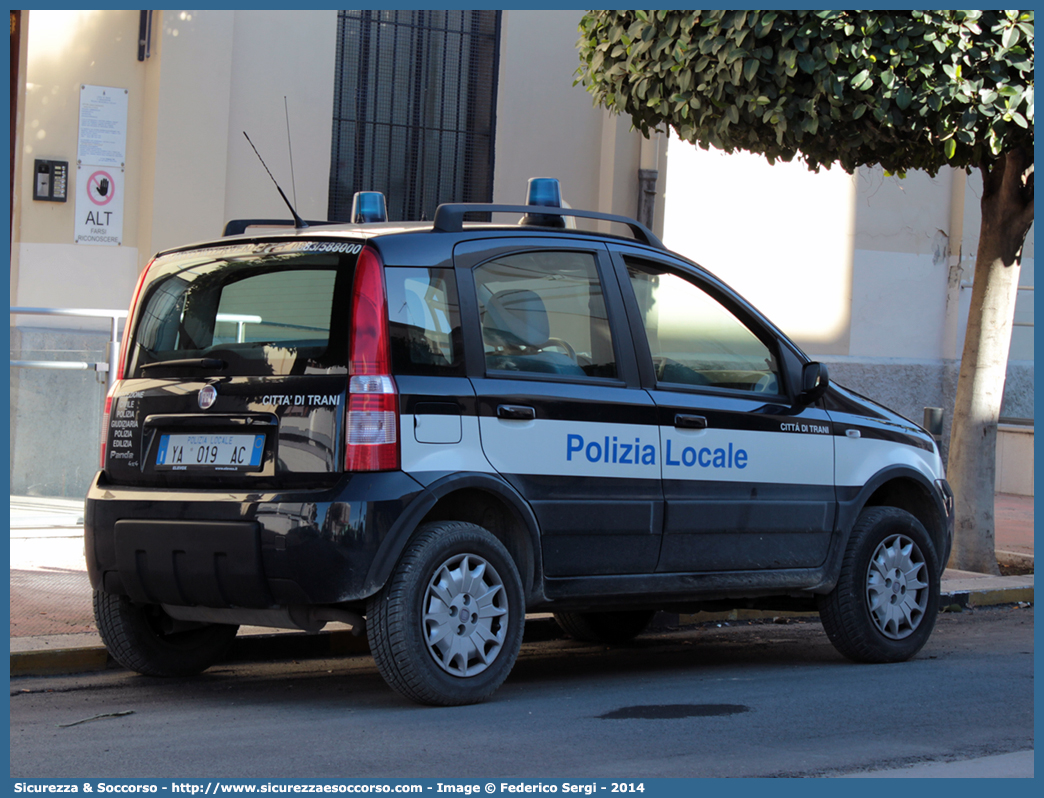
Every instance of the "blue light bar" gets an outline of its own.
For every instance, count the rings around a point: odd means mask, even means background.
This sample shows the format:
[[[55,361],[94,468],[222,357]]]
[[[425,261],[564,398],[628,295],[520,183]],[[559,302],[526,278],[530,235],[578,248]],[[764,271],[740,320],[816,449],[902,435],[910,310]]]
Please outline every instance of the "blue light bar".
[[[554,178],[530,178],[528,182],[526,204],[553,207],[562,207],[561,191],[559,181]]]
[[[351,216],[352,223],[388,222],[385,197],[381,192],[369,191],[361,191],[355,193],[353,197]]]
[[[526,205],[562,208],[561,191],[559,181],[554,178],[530,178],[528,181]],[[564,228],[565,222],[563,217],[543,214],[528,214],[520,220],[520,224],[549,227]]]

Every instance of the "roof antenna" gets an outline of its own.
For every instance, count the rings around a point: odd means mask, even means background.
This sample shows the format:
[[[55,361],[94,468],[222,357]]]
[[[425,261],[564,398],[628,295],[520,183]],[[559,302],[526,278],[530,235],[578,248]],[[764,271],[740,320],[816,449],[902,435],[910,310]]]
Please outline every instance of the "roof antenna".
[[[297,213],[278,184],[254,145],[245,131],[242,131],[245,137],[266,170],[270,178],[276,187],[282,199],[289,209],[295,222],[295,229],[303,229],[309,226]]]
[[[290,134],[290,130],[288,110],[287,99],[286,95],[284,95],[284,107],[287,125],[288,146],[291,172],[292,186],[292,191],[294,199],[294,205],[296,206],[297,202],[296,193],[296,184],[294,176],[293,160],[292,155],[292,146]]]

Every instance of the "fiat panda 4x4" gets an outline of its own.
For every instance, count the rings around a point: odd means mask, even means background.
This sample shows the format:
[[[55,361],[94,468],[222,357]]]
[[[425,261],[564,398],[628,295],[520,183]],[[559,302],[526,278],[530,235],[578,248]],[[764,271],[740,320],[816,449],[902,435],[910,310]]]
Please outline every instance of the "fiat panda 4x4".
[[[775,326],[713,275],[665,247],[635,220],[559,207],[557,183],[534,179],[530,206],[442,205],[431,223],[369,222],[240,235],[160,253],[143,273],[132,301],[116,381],[106,400],[101,467],[86,498],[86,554],[98,628],[113,658],[132,670],[156,676],[198,673],[226,654],[240,624],[316,631],[332,620],[365,630],[380,673],[395,690],[420,703],[448,705],[483,701],[505,680],[519,652],[526,612],[552,612],[565,631],[582,641],[623,642],[641,633],[656,610],[818,609],[828,636],[842,654],[859,662],[908,660],[925,645],[938,613],[940,571],[951,547],[953,502],[934,439],[910,421],[837,385]],[[601,227],[623,224],[625,236],[577,229],[575,219]],[[507,222],[466,222],[472,214],[512,213]]]

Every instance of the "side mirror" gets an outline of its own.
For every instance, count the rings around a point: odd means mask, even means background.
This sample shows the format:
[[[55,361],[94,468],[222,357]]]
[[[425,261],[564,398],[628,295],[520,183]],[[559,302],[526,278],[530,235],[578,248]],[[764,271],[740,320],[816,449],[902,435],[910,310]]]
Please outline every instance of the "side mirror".
[[[798,404],[805,405],[811,404],[818,400],[826,391],[829,384],[828,371],[826,364],[816,362],[812,362],[805,365],[802,370],[801,391],[798,397]]]

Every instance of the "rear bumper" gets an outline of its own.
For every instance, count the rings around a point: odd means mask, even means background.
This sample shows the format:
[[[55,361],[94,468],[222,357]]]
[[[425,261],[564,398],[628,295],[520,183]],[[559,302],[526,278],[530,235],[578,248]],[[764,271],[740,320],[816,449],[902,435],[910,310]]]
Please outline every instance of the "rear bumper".
[[[184,606],[266,608],[294,605],[322,605],[362,600],[375,589],[365,585],[367,573],[385,539],[422,487],[402,471],[346,475],[332,489],[255,492],[176,490],[109,485],[99,472],[87,494],[85,520],[85,553],[92,587],[144,602]]]

